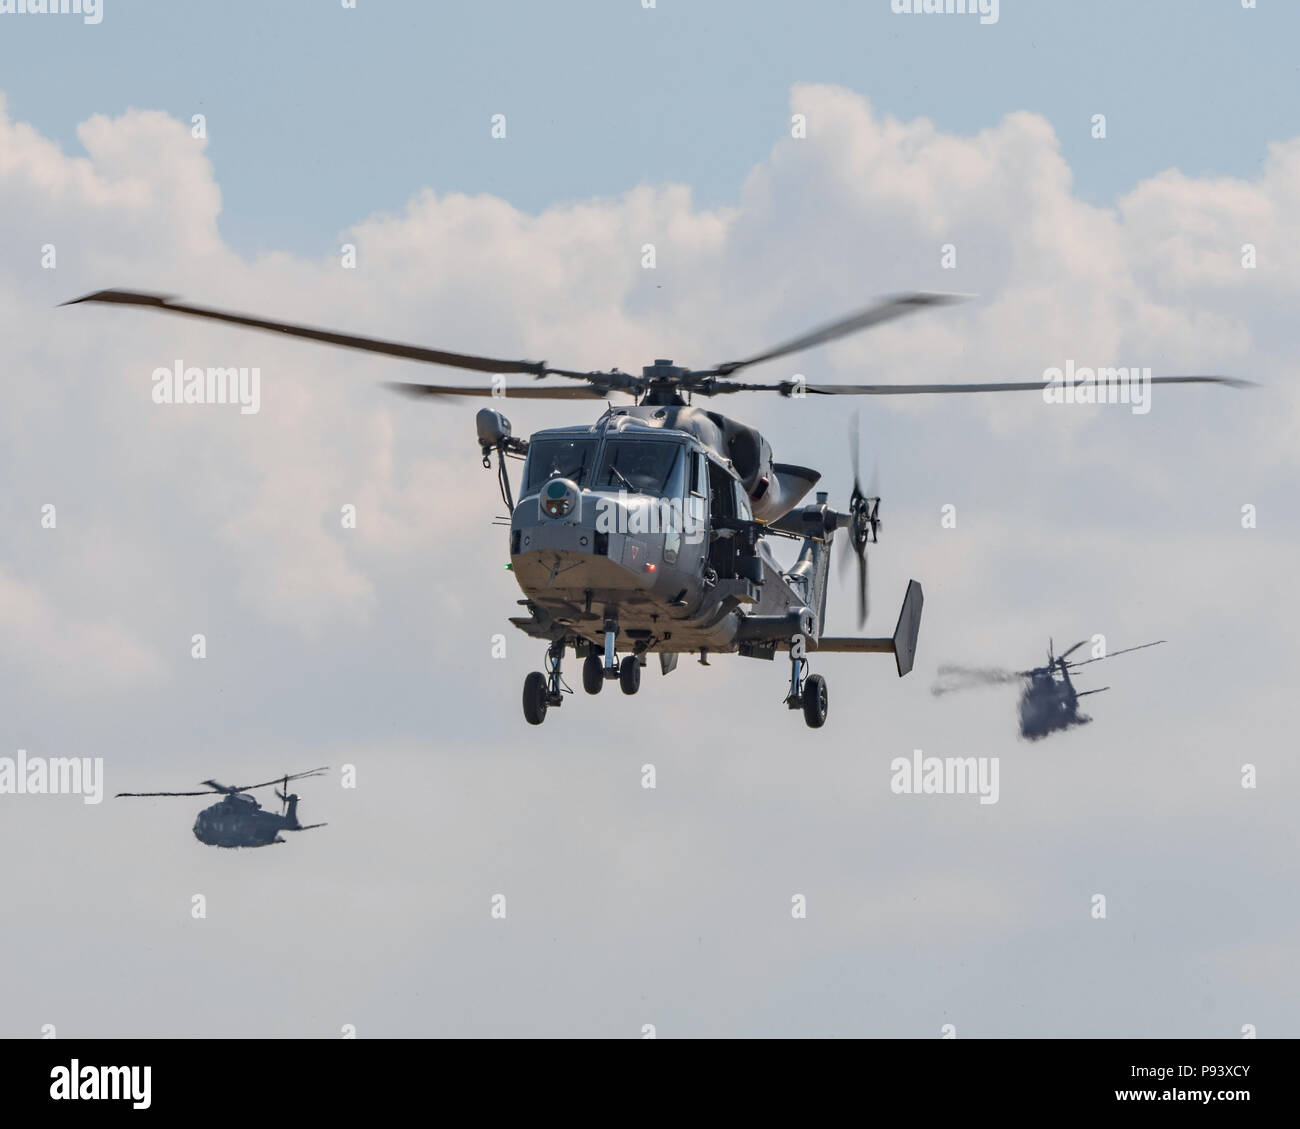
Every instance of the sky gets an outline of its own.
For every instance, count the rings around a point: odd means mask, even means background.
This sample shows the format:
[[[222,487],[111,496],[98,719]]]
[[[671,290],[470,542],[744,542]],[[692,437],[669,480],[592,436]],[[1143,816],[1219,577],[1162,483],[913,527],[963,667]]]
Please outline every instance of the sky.
[[[173,5],[106,1],[102,20],[0,12],[0,483],[0,756],[103,757],[106,791],[184,790],[330,765],[300,788],[303,820],[329,826],[255,852],[204,848],[189,832],[202,801],[0,795],[5,904],[0,952],[17,969],[0,1013],[0,1036],[123,1036],[679,1036],[1235,1037],[1300,1035],[1300,913],[1290,712],[1295,695],[1297,421],[1291,325],[1300,285],[1300,160],[1294,7],[1002,1],[998,17],[893,14],[888,3],[586,3]],[[661,356],[699,367],[750,353],[893,292],[934,288],[975,297],[753,371],[754,379],[841,382],[1031,380],[1070,361],[1242,377],[1259,388],[1155,387],[1152,408],[1045,404],[1040,396],[847,399],[735,397],[724,408],[769,436],[779,460],[818,467],[834,502],[848,498],[848,417],[856,409],[883,497],[868,633],[887,635],[910,577],[927,593],[917,666],[905,680],[879,655],[823,655],[831,716],[817,733],[783,707],[787,668],[729,655],[646,675],[638,696],[575,694],[538,729],[523,723],[519,690],[543,649],[506,622],[517,611],[494,476],[480,469],[471,402],[409,403],[382,383],[465,375],[132,310],[58,304],[111,286],[456,350],[630,371]],[[1099,635],[1111,650],[1160,638],[1168,644],[1080,671],[1093,723],[1032,745],[1016,740],[1014,686],[937,698],[929,691],[944,662],[1025,668],[1056,644]],[[924,754],[999,758],[1000,800],[892,793],[891,760]],[[258,367],[261,409],[153,403],[153,371],[175,363]],[[519,433],[595,418],[588,406],[521,401],[508,410]],[[835,584],[829,628],[853,633],[852,590]]]

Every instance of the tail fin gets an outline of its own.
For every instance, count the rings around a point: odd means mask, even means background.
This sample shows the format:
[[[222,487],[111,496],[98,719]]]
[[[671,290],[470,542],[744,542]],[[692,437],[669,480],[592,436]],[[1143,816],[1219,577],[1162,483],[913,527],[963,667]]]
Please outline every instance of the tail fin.
[[[919,634],[923,604],[923,594],[921,586],[916,580],[911,579],[908,586],[893,637],[894,650],[899,676],[902,677],[912,670]]]

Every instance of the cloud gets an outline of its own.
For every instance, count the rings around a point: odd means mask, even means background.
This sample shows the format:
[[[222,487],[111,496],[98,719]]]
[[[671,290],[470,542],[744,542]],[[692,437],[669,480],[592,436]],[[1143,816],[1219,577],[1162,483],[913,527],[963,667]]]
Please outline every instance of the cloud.
[[[3,655],[10,678],[22,678],[25,671],[38,669],[70,686],[76,685],[92,695],[134,690],[154,690],[165,677],[168,669],[157,651],[146,641],[134,636],[129,628],[99,616],[79,616],[53,605],[48,597],[37,588],[14,580],[0,571],[0,635],[5,641]]]

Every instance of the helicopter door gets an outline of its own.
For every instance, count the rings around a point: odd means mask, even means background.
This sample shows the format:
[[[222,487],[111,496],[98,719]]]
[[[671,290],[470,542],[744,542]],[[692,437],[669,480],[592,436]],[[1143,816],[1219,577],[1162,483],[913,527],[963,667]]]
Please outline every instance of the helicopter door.
[[[735,482],[726,471],[715,463],[708,461],[709,492],[710,542],[708,560],[720,579],[733,579],[735,575],[735,533],[725,530],[714,532],[719,521],[732,520],[737,516]]]
[[[749,580],[756,584],[762,584],[764,577],[762,561],[757,552],[757,541],[749,535],[737,534],[732,540],[735,575]],[[733,481],[736,511],[739,518],[746,522],[754,521],[748,495],[739,481]]]

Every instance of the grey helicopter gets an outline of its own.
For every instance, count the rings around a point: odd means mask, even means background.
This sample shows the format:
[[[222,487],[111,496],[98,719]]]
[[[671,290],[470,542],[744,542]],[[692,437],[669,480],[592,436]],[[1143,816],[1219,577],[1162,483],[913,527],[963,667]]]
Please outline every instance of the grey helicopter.
[[[976,668],[948,665],[939,667],[940,680],[931,690],[936,696],[967,688],[1024,680],[1018,710],[1020,735],[1027,740],[1037,741],[1055,732],[1092,722],[1092,718],[1079,712],[1079,698],[1107,691],[1110,687],[1078,691],[1070,677],[1070,670],[1098,661],[1165,643],[1159,640],[1077,662],[1068,661],[1069,657],[1088,641],[1082,640],[1058,656],[1053,654],[1053,643],[1049,638],[1048,659],[1046,666],[1015,672],[994,668]]]
[[[868,611],[867,545],[878,540],[880,497],[863,491],[858,474],[856,429],[851,438],[854,483],[846,509],[832,509],[826,491],[800,505],[822,477],[816,469],[774,461],[770,442],[755,429],[694,402],[738,393],[774,393],[783,397],[1043,391],[1043,381],[945,384],[821,384],[797,379],[767,384],[734,380],[742,370],[841,338],[916,311],[962,300],[964,295],[917,292],[887,297],[847,317],[745,359],[696,370],[660,358],[637,373],[563,370],[545,363],[454,353],[181,303],[165,295],[105,289],[68,302],[123,305],[220,322],[397,358],[491,374],[561,379],[561,383],[528,383],[515,387],[394,382],[389,387],[420,398],[473,397],[589,401],[625,397],[632,403],[610,403],[596,422],[542,430],[523,440],[502,411],[485,408],[476,414],[477,439],[485,469],[495,463],[502,500],[508,509],[510,567],[522,591],[525,614],[510,619],[522,632],[548,643],[543,670],[527,674],[522,693],[525,720],[536,726],[571,693],[560,668],[569,647],[582,662],[582,687],[591,695],[616,680],[625,694],[637,693],[648,654],[656,653],[664,676],[689,652],[707,667],[710,654],[729,653],[769,660],[788,652],[791,667],[784,703],[814,729],[824,725],[829,705],[825,679],[809,670],[811,652],[893,653],[900,678],[913,668],[924,596],[917,580],[908,584],[892,637],[836,637],[825,633],[829,558],[835,535],[843,531],[848,553],[857,558],[858,628],[864,627]],[[788,569],[779,564],[768,543],[779,538],[799,542],[797,561]],[[1220,376],[1161,376],[1151,383],[1245,383]],[[512,493],[507,459],[524,460],[518,502]]]
[[[193,827],[194,836],[205,845],[229,848],[258,847],[286,842],[279,834],[283,831],[300,831],[327,826],[323,823],[301,825],[297,814],[299,795],[287,792],[289,781],[324,775],[328,768],[322,767],[258,784],[233,787],[210,780],[201,782],[209,786],[202,791],[184,792],[117,793],[117,797],[186,797],[219,794],[224,798],[200,812]],[[267,811],[249,794],[252,790],[280,785],[274,793],[282,802],[282,813]]]

